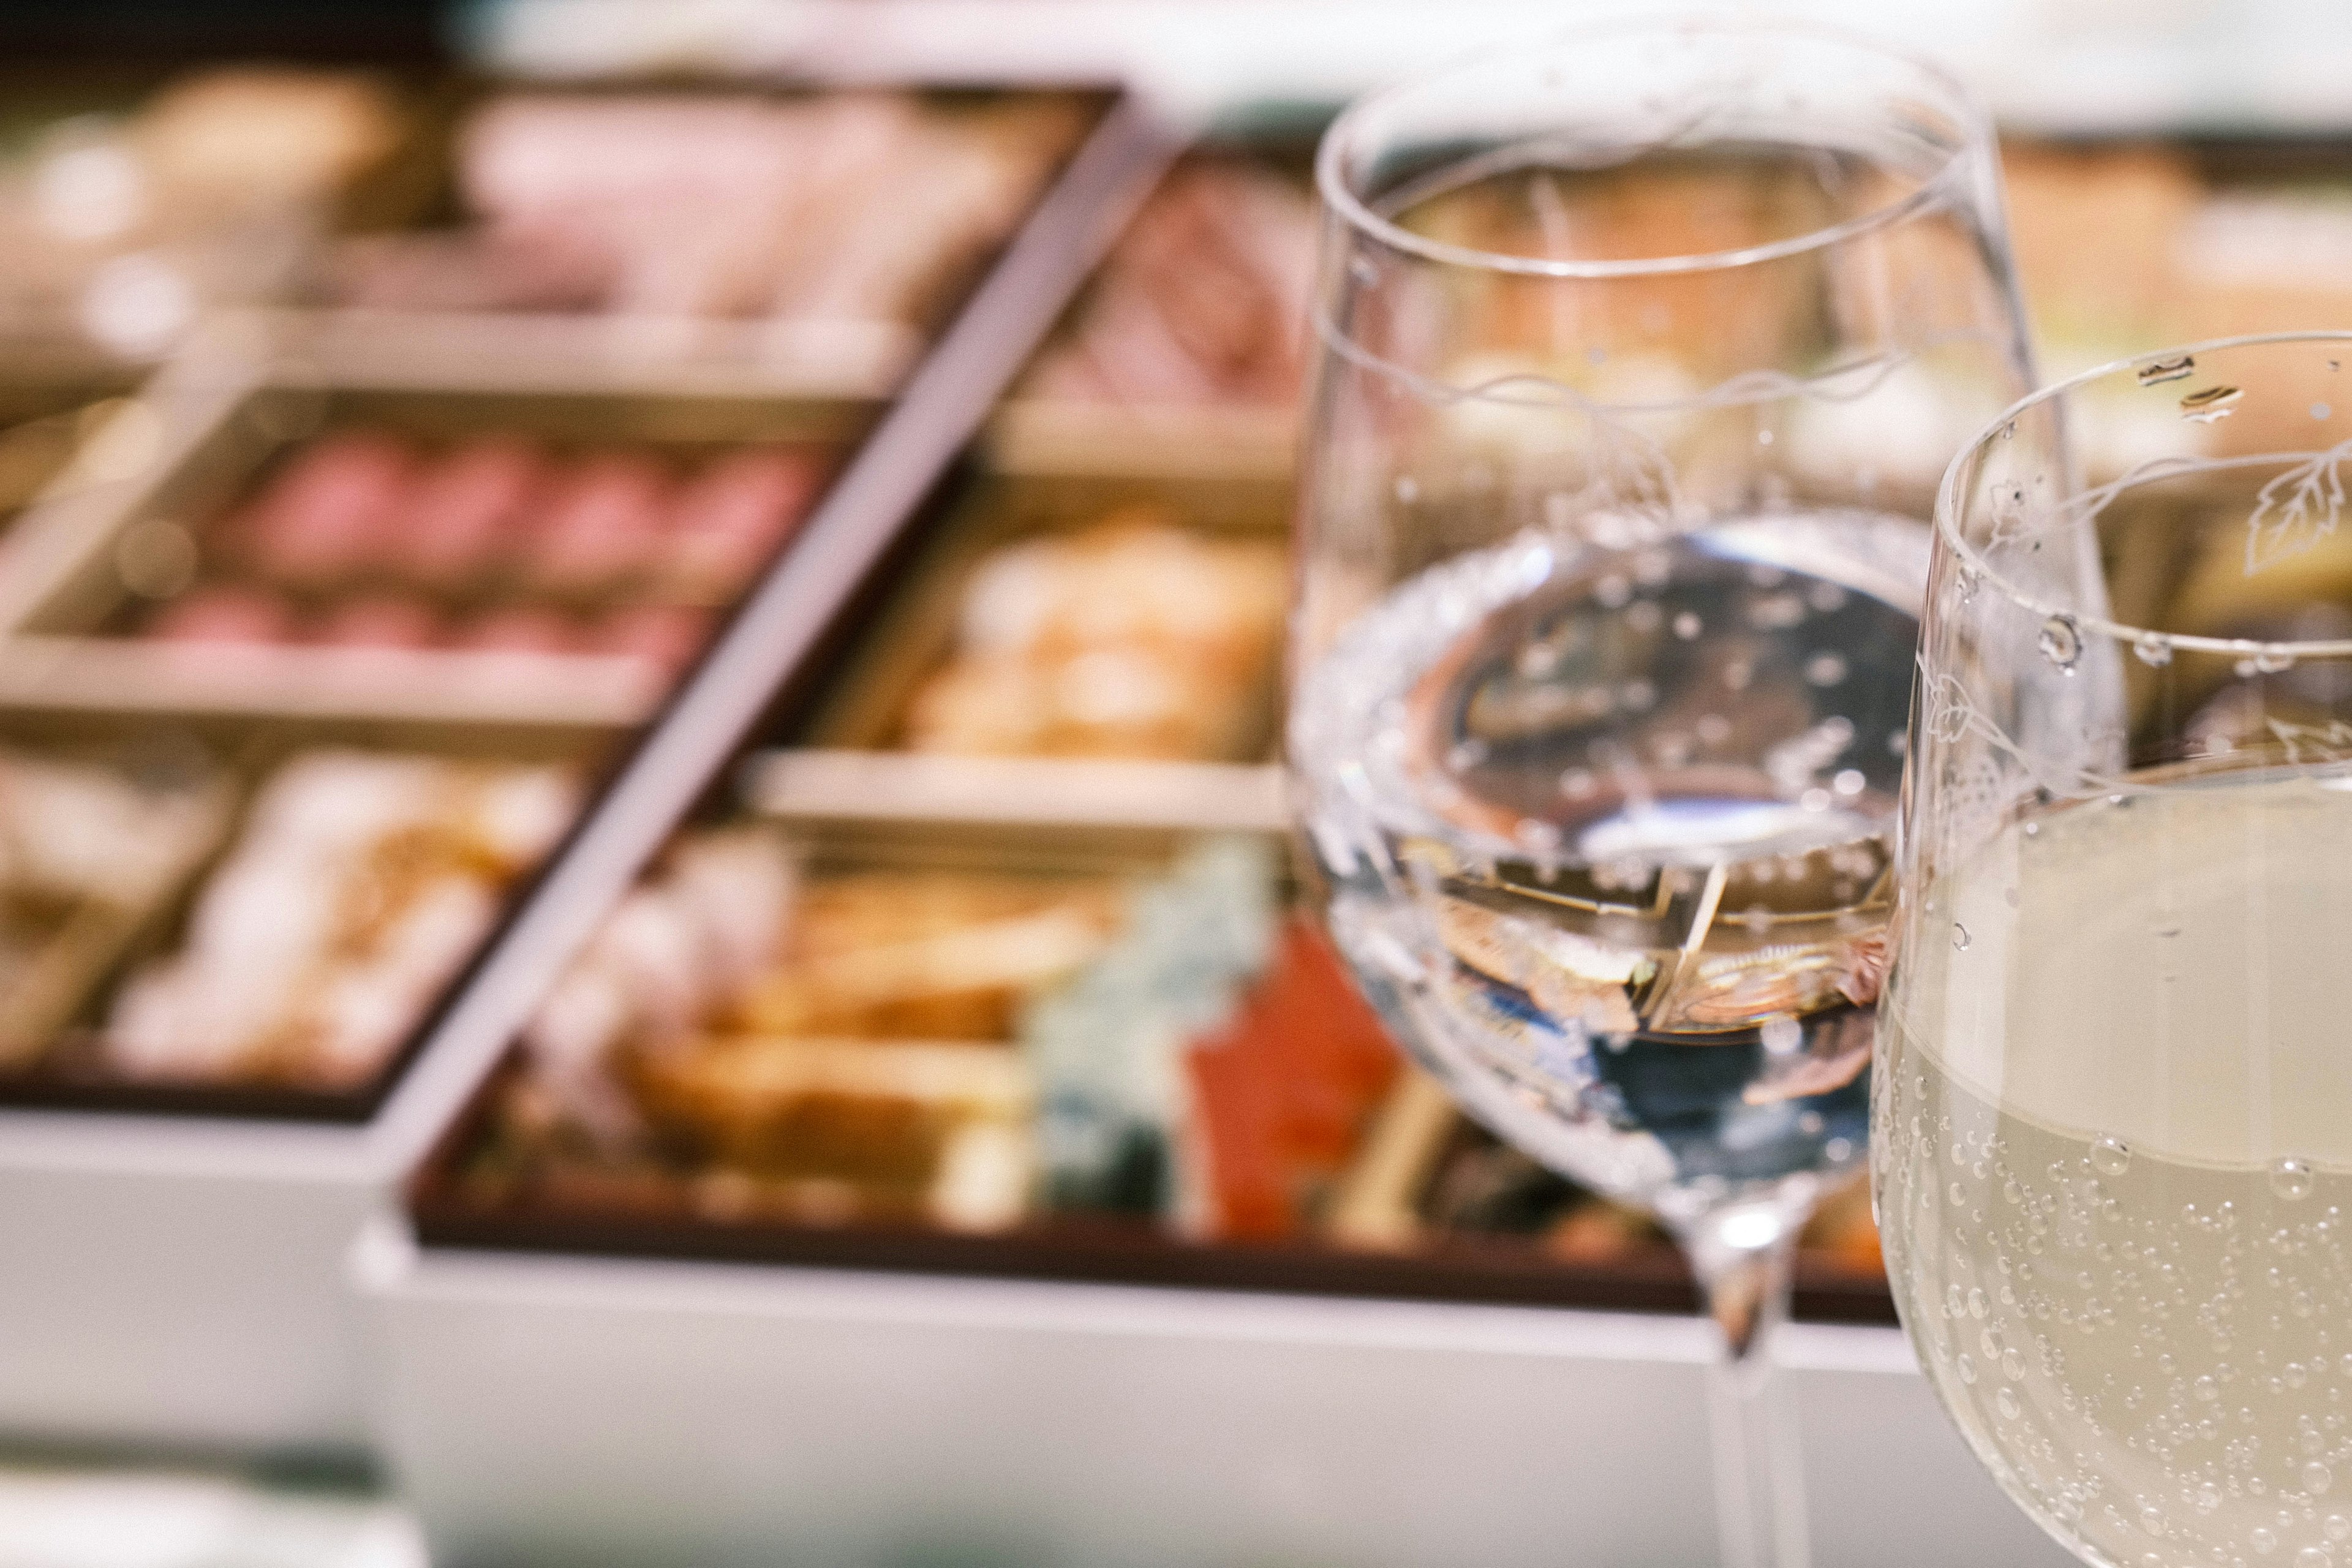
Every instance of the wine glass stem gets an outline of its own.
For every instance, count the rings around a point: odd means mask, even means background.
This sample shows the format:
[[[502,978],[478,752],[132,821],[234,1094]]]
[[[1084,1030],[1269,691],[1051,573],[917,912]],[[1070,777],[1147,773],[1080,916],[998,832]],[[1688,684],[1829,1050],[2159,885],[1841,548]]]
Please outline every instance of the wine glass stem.
[[[1722,1352],[1709,1368],[1707,1388],[1721,1558],[1724,1568],[1806,1568],[1810,1552],[1801,1460],[1785,1380],[1773,1374],[1771,1343],[1787,1314],[1791,1289],[1791,1263],[1803,1211],[1778,1204],[1730,1205],[1701,1217],[1685,1238],[1711,1314],[1722,1333]]]

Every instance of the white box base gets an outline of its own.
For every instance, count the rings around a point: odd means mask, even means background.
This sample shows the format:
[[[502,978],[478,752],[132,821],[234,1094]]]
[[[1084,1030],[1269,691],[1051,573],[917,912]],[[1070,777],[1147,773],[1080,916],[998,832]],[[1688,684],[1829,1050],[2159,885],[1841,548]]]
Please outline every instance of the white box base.
[[[367,1157],[364,1128],[220,1126],[158,1119],[10,1112],[0,1115],[0,1432],[10,1438],[227,1449],[281,1447],[357,1449],[365,1440],[351,1314],[340,1267],[365,1215],[383,1201],[388,1173]]]
[[[1716,1559],[1703,1379],[1710,1331],[1696,1319],[420,1249],[387,1221],[373,1228],[354,1258],[371,1340],[379,1442],[439,1562],[1154,1564],[1318,1563],[1362,1568],[1711,1563]],[[1820,1568],[2030,1568],[2072,1562],[2001,1497],[1944,1419],[1895,1330],[1798,1325],[1782,1344],[1800,1408]]]

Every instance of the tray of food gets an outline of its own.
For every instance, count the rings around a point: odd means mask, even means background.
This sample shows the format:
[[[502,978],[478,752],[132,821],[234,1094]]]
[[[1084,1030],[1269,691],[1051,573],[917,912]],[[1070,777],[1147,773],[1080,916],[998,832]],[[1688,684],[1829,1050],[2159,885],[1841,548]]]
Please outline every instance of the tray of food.
[[[0,224],[13,263],[0,287],[0,331],[12,359],[122,372],[152,362],[180,341],[208,308],[282,300],[297,292],[321,236],[341,226],[383,222],[421,200],[409,170],[420,128],[431,119],[434,87],[409,72],[265,65],[200,68],[169,74],[138,67],[32,68],[16,61],[0,79]]]
[[[18,262],[0,291],[0,334],[22,352],[92,363],[152,362],[219,306],[313,305],[398,316],[413,332],[443,319],[448,343],[492,361],[520,349],[590,365],[612,356],[742,362],[875,395],[894,386],[1105,109],[1102,92],[867,90],[663,80],[549,84],[415,70],[260,65],[178,71],[102,70],[0,81],[0,227]]]
[[[1228,116],[1175,165],[1140,207],[1097,272],[991,422],[991,447],[1003,468],[1077,474],[1284,478],[1290,470],[1296,437],[1295,405],[1305,378],[1307,315],[1318,229],[1308,167],[1322,116],[1315,110],[1261,110]]]
[[[410,152],[410,207],[335,235],[315,254],[299,297],[312,303],[397,321],[399,331],[441,329],[457,351],[494,352],[478,334],[483,319],[503,318],[506,337],[578,356],[730,362],[871,396],[898,384],[962,294],[1103,111],[1107,99],[1093,92],[845,89],[668,82],[566,84],[475,81],[451,84]]]
[[[554,1561],[581,1541],[688,1542],[717,1555],[785,1538],[874,1556],[982,1534],[1088,1555],[1191,1513],[1217,1518],[1225,1554],[1426,1561],[1457,1551],[1472,1512],[1518,1556],[1573,1519],[1600,1554],[1656,1549],[1653,1505],[1635,1521],[1617,1499],[1706,1442],[1702,1369],[1714,1346],[1678,1252],[1644,1222],[1495,1143],[1403,1062],[1315,929],[1293,875],[1278,751],[1292,435],[1297,341],[1262,330],[1282,273],[1185,296],[1186,283],[1279,248],[1236,240],[1213,205],[1306,212],[1305,139],[1287,121],[1181,159],[951,474],[757,721],[701,763],[657,851],[504,1037],[501,1055],[354,1261],[382,1370],[386,1452],[441,1552]],[[1939,1422],[1896,1332],[1863,1193],[1833,1198],[1806,1242],[1790,1338],[1810,1452],[1876,1499],[1934,1496],[1957,1531],[1999,1534],[2007,1517]],[[1398,1479],[1458,1460],[1487,1479],[1526,1457],[1541,1509],[1477,1505],[1416,1536],[1421,1492]],[[721,1475],[643,1437],[683,1420],[724,1426],[746,1465]],[[1223,1461],[1275,1451],[1332,1507],[1312,1518]],[[623,1398],[644,1418],[616,1432],[584,1418]],[[1696,1484],[1678,1510],[1702,1552],[1706,1502]],[[1116,1431],[1074,1413],[1119,1409]]]
[[[1276,797],[1235,793],[1214,826],[1203,812],[1164,822],[919,817],[919,799],[835,789],[790,752],[740,767],[742,809],[677,838],[545,999],[512,1054],[413,1187],[411,1209],[425,1244],[625,1256],[731,1258],[968,1274],[1478,1300],[1684,1309],[1688,1277],[1654,1231],[1470,1134],[1427,1082],[1410,1072],[1291,890]],[[1808,1308],[1848,1320],[1885,1321],[1885,1288],[1849,1205],[1808,1268]]]
[[[160,383],[142,398],[149,456],[134,480],[59,499],[0,572],[13,653],[0,688],[17,703],[175,711],[277,711],[629,725],[648,718],[726,615],[786,545],[880,407],[870,404],[752,394],[559,393],[419,385],[420,374],[276,349],[195,388]]]
[[[483,1026],[527,927],[593,910],[600,838],[679,772],[663,760],[709,711],[754,706],[961,447],[1087,266],[1097,216],[1165,157],[1161,134],[1109,92],[866,94],[807,169],[768,110],[832,100],[825,92],[678,85],[679,100],[731,102],[761,128],[754,147],[621,115],[648,143],[633,186],[560,169],[550,226],[614,224],[614,203],[636,204],[646,266],[740,262],[741,235],[715,232],[747,159],[772,185],[781,165],[858,184],[861,217],[767,237],[794,258],[707,319],[579,300],[548,310],[364,304],[212,312],[158,376],[90,427],[0,550],[0,751],[31,815],[71,826],[90,864],[12,858],[1,884],[10,965],[47,974],[31,1023],[9,1022],[0,1080],[0,1247],[17,1263],[0,1316],[0,1426],[48,1439],[352,1450],[367,1442],[342,1260],[353,1236],[471,1089]],[[510,227],[460,205],[450,161],[470,116],[490,105],[635,102],[631,91],[445,82],[412,97],[375,205],[339,211],[311,233],[282,299],[328,302],[335,279],[408,261],[335,237],[507,243]],[[870,318],[805,335],[797,278],[826,282],[810,300],[888,316],[886,364]],[[89,849],[88,827],[153,809],[145,859]],[[888,188],[961,207],[952,226],[895,224]],[[714,176],[672,209],[656,200],[681,157]],[[527,127],[508,142],[529,205],[536,157]],[[789,204],[740,215],[759,225],[815,210]],[[719,364],[704,329],[749,349]]]
[[[566,726],[398,723],[224,716],[163,721],[137,715],[18,710],[0,711],[0,754],[5,754],[9,1002],[0,1016],[0,1104],[362,1121],[415,1047],[441,994],[496,929],[511,899],[569,830],[620,735]]]
[[[1634,1529],[1610,1502],[1619,1480],[1705,1444],[1701,1373],[1713,1342],[1677,1250],[1634,1215],[1559,1181],[1465,1124],[1440,1088],[1407,1068],[1290,889],[1281,834],[1236,802],[1214,828],[1000,812],[975,822],[913,816],[911,801],[857,802],[789,776],[801,758],[747,758],[723,806],[677,836],[599,927],[406,1188],[403,1223],[377,1226],[353,1255],[389,1460],[436,1552],[555,1562],[580,1542],[688,1541],[721,1556],[780,1538],[878,1552],[905,1531],[904,1498],[919,1483],[949,1542],[999,1525],[1028,1541],[1123,1540],[1156,1507],[1208,1507],[1236,1556],[1288,1542],[1395,1562],[1339,1521],[1380,1515],[1388,1478],[1465,1453],[1485,1472],[1536,1452],[1571,1477],[1578,1519],[1612,1540]],[[1901,1482],[1938,1495],[1956,1530],[2003,1518],[1942,1426],[1897,1334],[1861,1193],[1829,1206],[1802,1253],[1790,1352],[1816,1459],[1868,1435],[1874,1489]],[[1241,1485],[1220,1456],[1271,1447],[1346,1509],[1307,1520]],[[655,1435],[683,1422],[728,1431],[737,1467],[674,1462]],[[866,1476],[867,1483],[776,1488],[773,1476]],[[1542,1521],[1517,1512],[1495,1530],[1533,1540]],[[586,1419],[627,1398],[633,1421]]]
[[[1140,481],[1000,473],[976,477],[945,505],[905,573],[889,585],[806,721],[809,746],[939,757],[1054,758],[1234,763],[1262,762],[1272,745],[1286,583],[1287,490],[1275,483]]]

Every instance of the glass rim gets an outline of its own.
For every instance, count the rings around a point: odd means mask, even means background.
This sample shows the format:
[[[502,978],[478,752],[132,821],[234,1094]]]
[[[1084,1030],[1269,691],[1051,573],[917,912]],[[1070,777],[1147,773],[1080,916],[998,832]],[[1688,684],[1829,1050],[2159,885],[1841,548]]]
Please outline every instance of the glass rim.
[[[2080,606],[2049,602],[2021,589],[1993,567],[1959,531],[1959,491],[1963,469],[2020,417],[2061,396],[2115,377],[2186,357],[2271,344],[2333,342],[2352,345],[2352,330],[2310,329],[2236,335],[2180,344],[2116,359],[2033,391],[2007,408],[1958,448],[1937,488],[1934,514],[1934,549],[1952,555],[2011,602],[2046,617],[2064,617],[2078,633],[2093,633],[2112,641],[2238,657],[2281,655],[2294,658],[2352,657],[2352,638],[2280,640],[2220,637],[2138,626],[2084,612]],[[1935,613],[1932,595],[1926,613]]]
[[[1393,249],[1437,263],[1523,276],[1568,279],[1624,279],[1727,270],[1823,249],[1913,216],[1935,202],[1965,165],[1969,150],[1992,146],[1991,119],[1979,100],[1962,79],[1939,63],[1864,34],[1802,22],[1699,15],[1677,20],[1670,17],[1633,18],[1549,30],[1535,39],[1481,47],[1431,72],[1380,89],[1348,106],[1325,132],[1316,155],[1318,195],[1352,229]],[[1947,93],[1965,129],[1964,138],[1913,191],[1861,215],[1789,238],[1728,250],[1667,257],[1580,259],[1515,256],[1429,239],[1378,214],[1352,190],[1339,169],[1342,148],[1360,132],[1363,121],[1432,87],[1536,53],[1550,54],[1573,45],[1646,35],[1657,37],[1778,37],[1840,46],[1915,70]]]

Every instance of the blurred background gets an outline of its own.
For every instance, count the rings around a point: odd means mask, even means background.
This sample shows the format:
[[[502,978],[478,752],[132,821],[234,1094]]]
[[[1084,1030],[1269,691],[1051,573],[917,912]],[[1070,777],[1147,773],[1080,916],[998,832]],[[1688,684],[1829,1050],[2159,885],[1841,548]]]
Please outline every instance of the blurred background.
[[[951,1318],[974,1282],[1146,1289],[1175,1314],[1244,1297],[1689,1324],[1689,1281],[1654,1226],[1496,1145],[1401,1064],[1308,923],[1294,912],[1274,751],[1292,442],[1315,235],[1310,152],[1340,101],[1454,53],[1571,20],[1558,0],[499,0],[472,4],[16,0],[0,26],[0,1564],[372,1563],[523,1560],[636,1520],[654,1556],[697,1505],[647,1436],[596,1446],[614,1398],[644,1396],[714,1468],[802,1463],[799,1449],[730,1448],[728,1382],[796,1399],[886,1516],[956,1464],[875,1458],[982,1411],[1077,1443],[1087,1428],[1006,1384],[868,1420],[857,1394],[762,1381],[693,1312],[632,1320],[612,1342],[661,1352],[599,1384],[625,1352],[538,1332],[526,1308],[585,1259],[625,1284],[685,1263],[916,1282]],[[2334,0],[2012,0],[1910,9],[1827,0],[1772,9],[1885,36],[1951,63],[2001,122],[2015,245],[2046,378],[2190,338],[2352,322],[2352,15]],[[1376,1468],[1341,1485],[1243,1435],[1230,1461],[1276,1529],[1218,1561],[1382,1561]],[[1901,1365],[1866,1199],[1833,1198],[1807,1238],[1800,1315],[1853,1332],[1845,1371]],[[989,1534],[952,1510],[894,1561],[1009,1561]],[[1885,1461],[1984,1489],[1941,1427]],[[2124,467],[2136,439],[2125,415],[2085,432],[2098,467]],[[1931,478],[1948,457],[1889,428],[1885,461]],[[850,1327],[921,1314],[887,1292],[838,1309]],[[2241,636],[2268,611],[2221,595],[2210,624]],[[741,1527],[860,1530],[819,1508]],[[1345,1416],[1302,1395],[1301,1453]],[[489,1284],[448,1259],[525,1259]],[[2148,592],[2202,593],[2186,558]],[[2315,553],[2352,601],[2352,552]],[[2019,1542],[2014,1520],[1954,1547]]]

